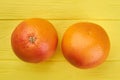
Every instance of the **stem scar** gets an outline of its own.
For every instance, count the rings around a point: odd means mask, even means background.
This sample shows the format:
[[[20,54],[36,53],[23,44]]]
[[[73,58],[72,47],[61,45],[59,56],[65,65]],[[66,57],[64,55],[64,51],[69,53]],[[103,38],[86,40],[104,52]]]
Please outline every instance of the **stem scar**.
[[[36,37],[32,36],[29,37],[29,42],[34,43],[35,43],[36,39]]]

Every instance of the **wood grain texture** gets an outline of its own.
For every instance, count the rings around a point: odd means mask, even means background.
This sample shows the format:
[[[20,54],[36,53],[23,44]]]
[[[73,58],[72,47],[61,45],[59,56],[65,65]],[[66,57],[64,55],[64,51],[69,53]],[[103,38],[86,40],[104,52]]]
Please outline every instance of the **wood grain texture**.
[[[94,0],[9,0],[1,0],[0,3],[0,19],[22,19],[32,17],[42,17],[48,19],[97,19],[114,20],[119,20],[120,18],[119,13],[120,15],[120,0],[100,0],[102,1]]]
[[[120,35],[120,26],[120,0],[68,0],[1,0],[0,3],[0,80],[69,80],[119,80],[120,78]],[[91,69],[83,70],[85,69],[78,69],[74,67],[66,61],[62,54],[60,47],[61,41],[63,34],[68,27],[73,24],[77,22],[83,22],[81,21],[86,21],[93,22],[100,25],[105,29],[108,34],[110,38],[111,43],[111,47],[110,54],[105,62],[101,65],[95,68]],[[12,31],[13,31],[18,24],[22,21],[27,18],[34,18],[32,17],[43,18],[49,20],[55,27],[58,33],[59,39],[58,47],[56,52],[54,56],[49,60],[45,62],[43,62],[39,64],[34,64],[26,63],[17,58],[15,54],[13,52],[11,46],[10,40]]]

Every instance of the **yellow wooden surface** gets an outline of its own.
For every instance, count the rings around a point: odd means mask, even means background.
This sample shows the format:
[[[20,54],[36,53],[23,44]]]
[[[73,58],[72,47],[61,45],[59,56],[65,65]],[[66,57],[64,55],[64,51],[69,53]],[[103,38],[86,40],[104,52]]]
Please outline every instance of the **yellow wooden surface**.
[[[0,80],[120,80],[120,0],[0,0]],[[95,68],[91,69],[83,70],[85,69],[79,69],[74,67],[65,60],[60,49],[60,44],[64,31],[71,25],[77,22],[81,22],[82,21],[88,21],[96,23],[100,25],[105,29],[108,34],[110,38],[111,43],[111,47],[110,54],[105,62],[101,65]],[[27,18],[34,18],[34,17],[47,19],[48,20],[54,25],[58,33],[59,37],[59,42],[57,50],[54,56],[49,60],[45,62],[43,62],[39,64],[34,64],[26,63],[18,59],[14,54],[11,48],[10,41],[11,34],[15,27],[22,21]]]

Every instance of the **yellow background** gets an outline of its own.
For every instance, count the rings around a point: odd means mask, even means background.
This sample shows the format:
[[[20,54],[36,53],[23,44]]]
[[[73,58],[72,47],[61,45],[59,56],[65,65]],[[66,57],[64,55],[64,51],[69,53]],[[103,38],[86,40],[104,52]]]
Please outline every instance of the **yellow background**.
[[[120,80],[120,0],[0,0],[0,80]],[[86,21],[93,22],[100,25],[105,29],[108,34],[110,38],[111,43],[111,47],[110,54],[105,62],[101,65],[95,68],[91,69],[83,70],[85,69],[79,69],[73,66],[67,62],[63,56],[61,51],[60,48],[60,44],[64,31],[71,25],[77,22],[81,22],[82,21]],[[30,18],[35,18],[35,17],[39,18],[43,18],[49,20],[55,27],[58,33],[59,37],[59,42],[57,50],[54,56],[49,60],[38,64],[34,64],[26,63],[17,58],[14,54],[11,48],[10,40],[11,34],[12,32],[19,23],[25,19]]]

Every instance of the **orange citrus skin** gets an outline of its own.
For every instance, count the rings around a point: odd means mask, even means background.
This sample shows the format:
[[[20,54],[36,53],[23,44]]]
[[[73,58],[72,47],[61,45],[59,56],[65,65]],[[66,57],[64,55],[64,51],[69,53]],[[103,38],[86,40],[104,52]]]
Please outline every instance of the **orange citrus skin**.
[[[68,61],[73,65],[79,68],[90,68],[95,67],[99,65],[104,62],[107,57],[109,53],[110,47],[110,41],[108,36],[104,29],[100,26],[96,24],[88,22],[80,22],[82,23],[77,23],[69,27],[65,33],[64,34],[61,45],[63,53],[63,54]]]
[[[18,57],[24,61],[29,62],[36,63],[47,60],[48,59],[54,54],[57,46],[58,40],[58,38],[57,33],[55,29],[51,23],[43,19],[35,18],[31,18],[33,19],[28,19],[20,23],[13,32],[11,38],[11,43],[13,50]]]

